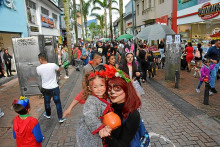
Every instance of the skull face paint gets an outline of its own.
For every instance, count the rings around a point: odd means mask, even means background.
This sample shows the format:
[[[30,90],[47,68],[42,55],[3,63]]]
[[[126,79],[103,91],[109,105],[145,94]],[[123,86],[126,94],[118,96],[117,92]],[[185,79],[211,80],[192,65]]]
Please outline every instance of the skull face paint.
[[[119,104],[125,102],[125,93],[123,89],[122,90],[121,86],[118,85],[114,85],[110,83],[108,85],[108,93],[112,102],[112,103],[116,103]]]

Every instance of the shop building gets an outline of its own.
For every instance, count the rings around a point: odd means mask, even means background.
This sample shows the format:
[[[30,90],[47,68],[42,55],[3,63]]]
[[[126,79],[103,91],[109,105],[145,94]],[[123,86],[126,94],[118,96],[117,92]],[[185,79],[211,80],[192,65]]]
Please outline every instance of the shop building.
[[[172,1],[174,0],[135,0],[136,10],[136,31],[139,32],[145,28],[146,26],[151,25],[157,23],[170,26],[171,28],[172,24]]]
[[[26,4],[26,9],[28,26],[29,36],[43,35],[46,36],[60,36],[60,13],[63,11],[59,8],[58,4],[58,0],[25,0]]]
[[[23,0],[14,1],[12,0],[2,0],[4,1],[0,1],[0,49],[4,48],[8,48],[9,54],[11,54],[13,56],[12,61],[12,70],[16,70],[14,56],[12,42],[11,38],[16,37],[28,37],[27,23],[26,18],[25,5],[25,1]]]
[[[202,43],[203,47],[204,48],[208,48],[208,43],[210,40],[220,38],[219,33],[220,35],[220,1],[218,0],[187,0],[185,3],[183,0],[178,2],[177,22],[178,28],[178,33],[182,35],[182,40],[186,42],[189,41],[193,43],[193,46],[196,46],[197,43]]]

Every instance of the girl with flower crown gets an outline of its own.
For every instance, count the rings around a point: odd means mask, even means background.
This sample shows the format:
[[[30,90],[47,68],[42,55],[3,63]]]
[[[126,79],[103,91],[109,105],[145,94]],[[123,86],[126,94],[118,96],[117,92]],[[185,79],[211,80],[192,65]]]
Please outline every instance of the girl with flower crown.
[[[103,69],[102,71],[98,71],[90,73],[85,75],[85,83],[83,86],[83,97],[86,101],[83,108],[83,114],[82,118],[79,123],[77,129],[76,137],[78,146],[83,147],[98,147],[103,146],[101,137],[99,136],[106,135],[110,135],[108,131],[105,130],[110,130],[108,126],[103,125],[101,120],[103,116],[107,113],[111,111],[110,103],[108,99],[107,100],[106,89],[106,84],[105,73]]]

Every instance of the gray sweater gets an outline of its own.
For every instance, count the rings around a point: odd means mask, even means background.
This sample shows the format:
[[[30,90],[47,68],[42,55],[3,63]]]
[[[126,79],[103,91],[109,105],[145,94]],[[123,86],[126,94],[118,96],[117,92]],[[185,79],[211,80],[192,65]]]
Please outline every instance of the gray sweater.
[[[96,97],[91,95],[89,95],[83,108],[83,115],[77,127],[76,137],[77,141],[77,145],[80,147],[99,147],[103,146],[102,144],[102,140],[99,135],[98,133],[92,135],[92,132],[101,126],[102,124],[101,120],[99,118],[103,113],[105,109],[107,106],[108,105],[101,101]]]

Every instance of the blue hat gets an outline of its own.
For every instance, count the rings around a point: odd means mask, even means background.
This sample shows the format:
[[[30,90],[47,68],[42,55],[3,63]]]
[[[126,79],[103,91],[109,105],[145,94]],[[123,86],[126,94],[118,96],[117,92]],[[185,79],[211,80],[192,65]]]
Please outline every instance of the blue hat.
[[[26,97],[20,96],[19,100],[15,99],[17,100],[13,100],[15,101],[11,104],[19,104],[23,106],[25,109],[27,107],[29,103],[29,99]]]

